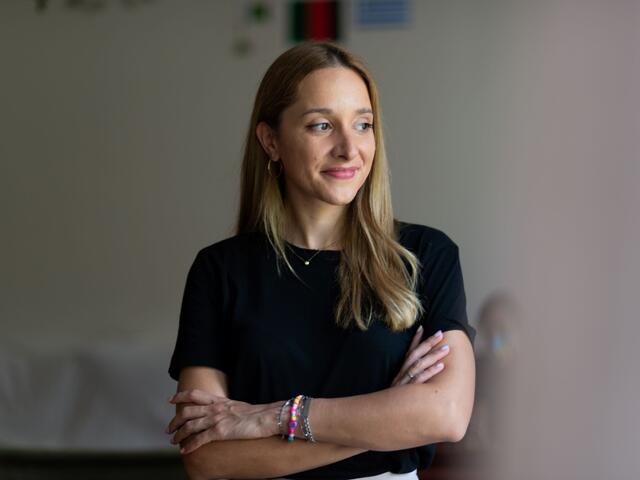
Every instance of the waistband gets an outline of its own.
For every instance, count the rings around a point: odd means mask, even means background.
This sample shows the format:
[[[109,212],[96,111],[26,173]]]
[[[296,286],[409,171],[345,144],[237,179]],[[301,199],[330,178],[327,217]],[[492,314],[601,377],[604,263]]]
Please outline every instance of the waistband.
[[[374,476],[358,477],[352,480],[362,480],[366,479],[385,480],[406,480],[410,479],[414,480],[418,478],[417,470],[406,473],[395,473],[387,472]],[[289,478],[285,477],[279,477],[271,480],[290,480]]]

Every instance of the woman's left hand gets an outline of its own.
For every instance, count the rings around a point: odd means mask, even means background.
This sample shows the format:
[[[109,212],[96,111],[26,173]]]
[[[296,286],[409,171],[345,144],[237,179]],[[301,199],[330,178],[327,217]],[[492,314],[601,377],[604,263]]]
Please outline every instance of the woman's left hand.
[[[218,396],[199,390],[186,390],[177,393],[169,401],[174,404],[188,403],[190,405],[183,406],[172,420],[166,430],[168,434],[175,433],[171,441],[173,444],[181,443],[181,453],[188,453],[211,441],[221,440],[254,439],[268,437],[274,433],[269,430],[270,426],[264,420],[264,415],[267,405],[255,405]]]

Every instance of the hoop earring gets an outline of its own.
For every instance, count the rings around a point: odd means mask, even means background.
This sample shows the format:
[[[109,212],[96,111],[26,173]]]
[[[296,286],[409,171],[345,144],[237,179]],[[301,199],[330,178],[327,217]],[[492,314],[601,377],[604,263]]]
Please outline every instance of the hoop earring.
[[[282,162],[276,162],[269,159],[268,161],[267,168],[269,175],[276,179],[279,178],[282,173],[283,167],[281,163]],[[271,169],[271,164],[274,163],[280,163],[280,167],[277,174],[274,175]]]

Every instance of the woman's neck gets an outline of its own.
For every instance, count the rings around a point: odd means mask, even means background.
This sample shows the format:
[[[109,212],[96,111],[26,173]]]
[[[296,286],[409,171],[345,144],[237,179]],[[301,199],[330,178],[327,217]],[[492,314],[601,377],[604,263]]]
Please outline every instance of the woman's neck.
[[[326,205],[325,207],[316,208],[312,210],[298,207],[285,207],[287,212],[287,226],[285,240],[294,245],[304,248],[319,250],[342,250],[342,235],[346,213],[346,207],[340,206]]]

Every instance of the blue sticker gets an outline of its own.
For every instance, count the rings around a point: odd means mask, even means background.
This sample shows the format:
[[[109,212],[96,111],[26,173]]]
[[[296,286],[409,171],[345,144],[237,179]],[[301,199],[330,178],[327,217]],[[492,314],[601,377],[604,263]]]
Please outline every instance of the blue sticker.
[[[360,26],[403,26],[408,23],[409,11],[409,0],[358,0],[356,7],[356,24]]]

